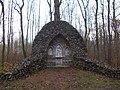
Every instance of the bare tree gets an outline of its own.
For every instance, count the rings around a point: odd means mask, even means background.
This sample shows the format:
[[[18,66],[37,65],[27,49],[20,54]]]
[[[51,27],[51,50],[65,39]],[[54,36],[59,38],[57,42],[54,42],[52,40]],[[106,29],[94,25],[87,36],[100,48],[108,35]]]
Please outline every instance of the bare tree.
[[[32,23],[31,21],[32,25],[32,42],[33,40],[34,31],[33,33],[34,29],[35,24],[34,26],[35,22],[34,24],[35,20],[34,22],[35,16],[34,12],[32,15]]]
[[[97,60],[99,60],[99,47],[98,34],[98,23],[97,19],[98,13],[98,0],[94,0],[96,1],[96,7],[95,20],[96,32],[96,42],[97,54]]]
[[[11,48],[10,46],[12,54],[13,52],[13,38],[14,40],[13,34],[14,36],[13,29],[13,0],[11,2],[11,7],[10,11],[11,9],[10,14],[11,12],[10,17],[10,34],[11,44]]]
[[[112,25],[114,33],[115,37],[114,35],[114,39],[115,53],[114,55],[116,60],[115,63],[116,61],[116,66],[118,69],[118,65],[119,55],[119,48],[118,50],[119,46],[119,33],[117,29],[117,28],[119,25],[118,24],[118,20],[116,20],[116,15],[114,14],[116,14],[115,1],[116,0],[113,0],[112,5],[113,3],[113,16]]]
[[[39,0],[39,9],[38,20],[38,31],[36,32],[39,32],[40,26],[40,14],[41,10],[40,12],[41,7],[40,9],[41,4],[41,0]]]
[[[83,20],[84,18],[85,30],[85,36],[84,37],[86,41],[87,42],[87,32],[88,34],[87,25],[87,9],[89,4],[89,0],[86,0],[86,6],[83,0],[80,1],[82,1],[83,9],[82,8],[82,7],[79,0],[77,0],[79,6],[82,14]],[[87,43],[86,43],[86,44],[87,44]]]
[[[31,4],[30,1],[31,0],[28,0],[27,3],[28,3],[27,8],[27,27],[26,40],[26,51],[27,53],[28,43],[28,34],[29,28],[30,24],[29,26],[30,22],[31,13],[33,10],[33,1],[35,0],[32,0]]]
[[[3,30],[3,35],[2,39],[3,41],[2,54],[2,69],[4,69],[4,65],[5,55],[5,28],[4,15],[4,5],[3,1],[0,0],[0,3],[2,7],[2,11],[3,19],[3,28],[2,26]]]
[[[13,53],[13,0],[12,1],[10,0],[8,3],[8,8],[9,6],[8,13],[8,39],[7,52],[7,62],[9,58],[9,54],[12,53]],[[10,43],[10,41],[11,41],[11,42]],[[12,59],[12,58],[11,57],[11,59]]]
[[[69,23],[72,24],[73,17],[73,13],[75,8],[75,1],[73,1],[69,0],[67,3],[67,11],[68,15],[67,13]]]
[[[52,5],[51,0],[48,1],[48,0],[47,1],[47,2],[49,6],[50,11],[49,9],[50,19],[51,22],[52,20],[52,12],[53,14],[52,9]]]
[[[111,62],[111,43],[112,39],[110,27],[110,0],[107,0],[108,4],[108,29],[109,39],[108,52],[108,63],[110,66]]]
[[[102,14],[101,12],[102,16],[102,24],[103,36],[103,41],[104,43],[103,48],[104,54],[104,58],[106,61],[106,41],[105,37],[106,39],[105,31],[105,27],[104,14],[104,0],[99,1],[101,2],[101,8]]]
[[[21,32],[22,42],[22,46],[23,54],[24,58],[26,58],[26,54],[24,42],[24,38],[23,25],[23,17],[22,13],[23,15],[22,10],[24,6],[24,0],[22,0],[22,5],[20,6],[16,1],[14,9],[19,13],[20,17],[20,22]],[[16,4],[18,6],[19,10],[17,9],[16,8]]]
[[[59,0],[54,0],[54,5],[55,9],[54,18],[55,21],[59,21],[60,19],[60,10],[59,9],[61,8],[59,8],[62,2],[62,0],[60,0],[60,3]]]
[[[10,15],[9,17],[10,13],[10,4],[11,4],[9,0],[8,2],[8,27],[7,40],[7,44],[8,42],[7,47],[7,61],[8,61],[10,49],[10,29],[9,31],[10,27],[9,29],[10,24],[9,26],[10,20]]]

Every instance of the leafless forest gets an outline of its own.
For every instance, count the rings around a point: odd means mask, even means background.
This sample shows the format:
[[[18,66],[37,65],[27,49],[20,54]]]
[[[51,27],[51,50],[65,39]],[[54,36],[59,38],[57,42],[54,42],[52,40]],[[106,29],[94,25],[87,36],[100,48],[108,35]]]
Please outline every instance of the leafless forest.
[[[79,32],[84,39],[85,43],[87,46],[88,54],[88,58],[92,59],[95,62],[97,62],[102,65],[105,65],[112,68],[119,69],[120,67],[120,35],[119,37],[120,31],[120,0],[60,0],[61,5],[60,6],[60,19],[68,22],[74,26]],[[60,1],[58,0],[0,0],[0,57],[1,67],[3,68],[7,65],[12,65],[22,60],[22,58],[28,57],[30,55],[32,43],[36,34],[39,32],[43,25],[47,24],[46,23],[54,20],[54,1]],[[46,4],[47,9],[46,16],[45,15],[44,19],[42,14],[45,8],[44,6],[43,8],[42,2],[45,2]]]

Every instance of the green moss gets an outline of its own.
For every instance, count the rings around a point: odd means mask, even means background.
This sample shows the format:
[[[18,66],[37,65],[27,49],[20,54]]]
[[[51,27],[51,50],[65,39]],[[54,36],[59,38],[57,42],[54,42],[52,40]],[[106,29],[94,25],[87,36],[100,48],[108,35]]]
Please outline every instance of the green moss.
[[[11,69],[13,65],[11,63],[5,62],[4,63],[4,69],[2,69],[1,64],[0,62],[0,74],[7,70]]]
[[[4,72],[4,69],[3,71],[1,67],[0,69],[0,74]]]

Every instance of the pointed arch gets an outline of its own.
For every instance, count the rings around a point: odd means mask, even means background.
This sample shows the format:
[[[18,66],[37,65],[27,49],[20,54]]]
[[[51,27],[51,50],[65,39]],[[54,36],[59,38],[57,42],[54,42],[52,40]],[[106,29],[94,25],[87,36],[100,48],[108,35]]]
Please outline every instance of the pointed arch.
[[[58,34],[52,38],[49,42],[48,46],[46,47],[49,47],[51,43],[55,41],[57,38],[62,38],[70,47],[70,44],[66,38],[63,34],[60,33]]]

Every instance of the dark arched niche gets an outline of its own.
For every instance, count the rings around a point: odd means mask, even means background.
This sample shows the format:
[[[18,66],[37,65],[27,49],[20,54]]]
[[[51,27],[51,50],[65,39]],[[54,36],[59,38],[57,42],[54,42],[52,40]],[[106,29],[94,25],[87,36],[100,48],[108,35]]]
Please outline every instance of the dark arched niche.
[[[50,42],[47,49],[47,66],[70,66],[73,59],[72,58],[72,52],[71,47],[68,41],[62,34],[59,34],[55,36]],[[53,52],[52,54],[50,53]]]

